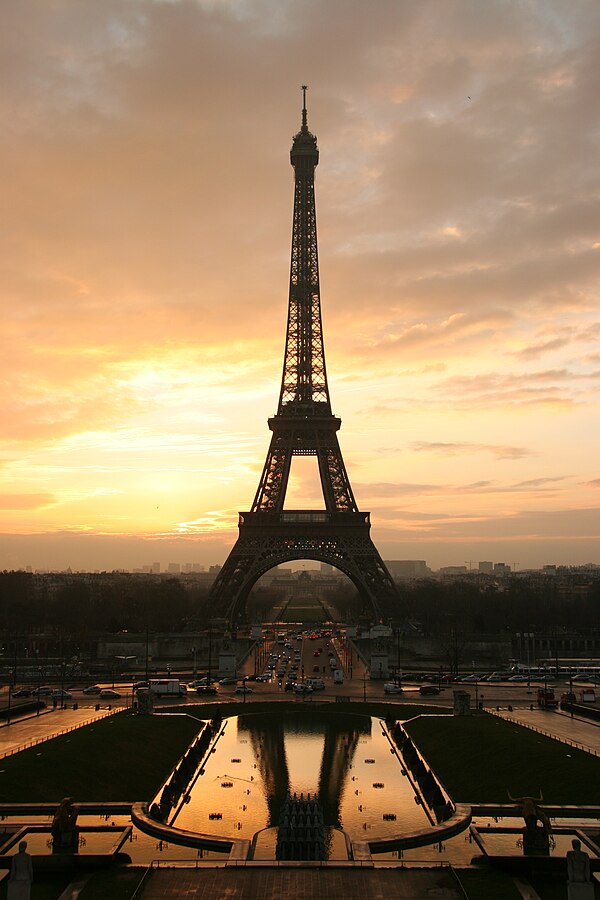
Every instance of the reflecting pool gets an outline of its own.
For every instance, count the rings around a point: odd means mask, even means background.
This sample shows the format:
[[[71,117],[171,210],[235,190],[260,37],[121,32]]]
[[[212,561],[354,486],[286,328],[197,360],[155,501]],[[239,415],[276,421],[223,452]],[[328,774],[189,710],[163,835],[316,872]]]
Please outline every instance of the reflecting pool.
[[[272,858],[277,835],[263,830],[276,828],[287,792],[319,797],[328,834],[329,858],[347,857],[344,833],[353,841],[385,837],[426,827],[430,822],[423,807],[415,801],[415,792],[390,744],[380,719],[357,715],[309,710],[270,714],[248,714],[223,720],[217,742],[200,775],[191,788],[188,801],[182,800],[168,822],[189,831],[255,840],[255,858]]]

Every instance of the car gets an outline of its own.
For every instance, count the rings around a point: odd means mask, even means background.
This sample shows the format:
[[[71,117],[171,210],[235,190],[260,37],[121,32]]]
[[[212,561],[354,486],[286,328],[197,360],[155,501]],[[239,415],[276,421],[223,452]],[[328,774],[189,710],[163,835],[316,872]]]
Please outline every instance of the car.
[[[224,686],[229,685],[237,684],[237,678],[234,676],[227,676],[221,679],[220,678],[219,684]]]
[[[53,689],[49,686],[41,686],[34,689],[32,693],[39,697],[42,696],[50,696]]]
[[[592,676],[586,673],[579,673],[575,675],[570,679],[574,682],[589,682],[592,680]]]
[[[316,673],[321,671],[321,667],[317,665],[315,666],[313,666],[313,672],[315,672]]]
[[[287,681],[284,687],[285,692],[294,690],[294,683],[291,681]]]
[[[396,693],[402,693],[403,691],[402,687],[397,684],[393,683],[385,683],[384,686],[384,692],[389,694]]]
[[[256,681],[259,682],[267,682],[271,680],[271,673],[269,672],[270,673],[265,673],[256,676]]]
[[[53,690],[51,695],[52,699],[69,700],[73,699],[73,696],[69,691],[58,689]]]
[[[473,675],[466,676],[461,679],[462,684],[463,683],[474,683],[479,682],[482,680],[481,676],[480,676],[476,674],[471,674]]]
[[[422,684],[420,688],[420,695],[438,695],[440,692],[440,688],[432,684]]]
[[[304,683],[295,683],[293,686],[293,691],[296,693],[309,693],[313,692],[313,688],[311,686]]]
[[[519,674],[517,674],[508,678],[509,683],[510,682],[525,682],[528,680],[527,676]]]
[[[215,687],[207,685],[201,685],[196,688],[197,694],[202,695],[217,695],[217,690]]]
[[[245,685],[240,685],[235,689],[235,693],[238,694],[249,694],[253,693],[253,689],[248,687],[244,684]]]
[[[22,688],[12,692],[12,698],[27,698],[32,696],[32,690],[27,688]]]
[[[84,688],[83,693],[87,695],[96,695],[101,693],[102,689],[99,685],[91,685]],[[136,683],[136,689],[140,687],[146,687],[148,686],[147,682]]]
[[[122,696],[119,692],[113,689],[103,689],[99,695],[101,699],[116,699]]]

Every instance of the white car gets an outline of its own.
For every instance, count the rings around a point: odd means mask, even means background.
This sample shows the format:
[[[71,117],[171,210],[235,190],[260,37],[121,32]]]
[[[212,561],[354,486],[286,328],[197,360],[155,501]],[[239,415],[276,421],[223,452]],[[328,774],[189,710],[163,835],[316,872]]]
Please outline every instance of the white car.
[[[402,693],[403,690],[402,687],[397,684],[393,683],[385,683],[384,686],[384,692],[388,694],[398,693]]]

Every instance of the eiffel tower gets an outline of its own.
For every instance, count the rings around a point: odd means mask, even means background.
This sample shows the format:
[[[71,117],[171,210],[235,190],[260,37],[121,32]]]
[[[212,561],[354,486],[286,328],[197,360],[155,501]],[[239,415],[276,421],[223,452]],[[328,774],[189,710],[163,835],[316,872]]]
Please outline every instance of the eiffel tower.
[[[311,559],[332,565],[347,575],[356,587],[365,607],[371,608],[375,619],[391,613],[399,602],[395,585],[370,536],[370,513],[358,510],[336,436],[342,421],[332,413],[326,372],[321,314],[314,184],[314,171],[319,159],[316,137],[307,129],[306,86],[303,86],[302,124],[299,132],[294,136],[290,156],[295,175],[295,184],[288,317],[282,381],[277,413],[267,421],[273,436],[251,511],[239,513],[239,536],[211,589],[211,601],[221,614],[233,622],[243,609],[251,588],[262,575],[274,566],[300,559]],[[283,509],[293,456],[316,456],[325,505],[324,511]]]

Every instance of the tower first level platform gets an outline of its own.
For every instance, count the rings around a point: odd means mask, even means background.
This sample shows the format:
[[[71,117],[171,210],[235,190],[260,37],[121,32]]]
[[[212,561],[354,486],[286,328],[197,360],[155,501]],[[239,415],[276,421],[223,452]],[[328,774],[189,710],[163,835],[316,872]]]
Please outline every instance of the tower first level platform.
[[[211,596],[231,620],[235,620],[245,605],[249,593],[256,581],[272,567],[295,560],[309,559],[332,565],[348,576],[361,596],[371,607],[377,619],[391,612],[397,600],[396,588],[370,536],[370,514],[366,512],[334,512],[307,510],[290,510],[278,512],[240,512],[239,517],[239,536],[213,586]]]

